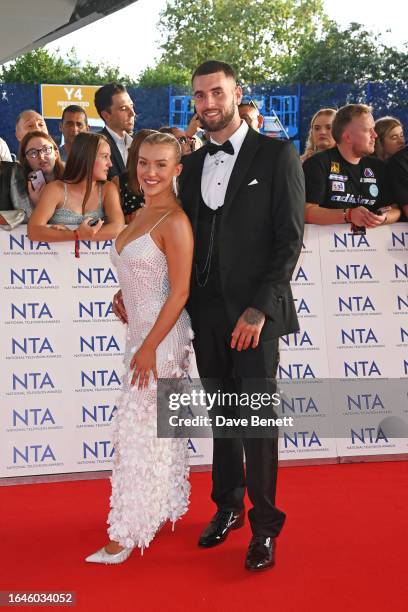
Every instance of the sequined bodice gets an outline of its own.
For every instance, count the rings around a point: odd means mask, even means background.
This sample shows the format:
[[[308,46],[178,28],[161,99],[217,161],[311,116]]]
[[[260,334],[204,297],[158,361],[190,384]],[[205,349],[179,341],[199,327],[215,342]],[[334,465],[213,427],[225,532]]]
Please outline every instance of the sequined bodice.
[[[151,329],[169,294],[170,289],[166,257],[153,240],[150,233],[146,233],[125,245],[120,254],[117,252],[115,242],[112,246],[111,253],[112,262],[117,268],[119,284],[122,290],[124,304],[128,315],[129,331],[136,345]],[[169,336],[171,337],[183,327],[183,334],[188,340],[187,328],[190,329],[190,322],[187,312],[183,310],[178,321]]]
[[[111,254],[112,261],[117,268],[119,284],[122,290],[123,298],[128,317],[130,331],[133,336],[143,331],[147,333],[154,323],[169,293],[169,287],[166,258],[154,242],[150,234],[147,233],[125,245],[119,255],[117,251],[115,243],[112,247]]]

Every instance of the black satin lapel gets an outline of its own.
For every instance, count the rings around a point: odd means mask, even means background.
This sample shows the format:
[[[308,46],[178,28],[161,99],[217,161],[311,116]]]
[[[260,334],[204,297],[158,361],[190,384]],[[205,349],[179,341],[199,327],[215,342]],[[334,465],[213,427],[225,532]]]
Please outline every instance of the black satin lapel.
[[[254,130],[250,128],[245,138],[240,150],[231,175],[228,185],[224,202],[224,214],[233,200],[239,187],[246,176],[248,169],[259,146],[259,134]]]
[[[116,143],[111,135],[105,127],[101,132],[105,135],[109,142],[111,150],[111,155],[117,167],[123,172],[126,170],[125,165],[122,157],[118,147]]]
[[[186,203],[190,208],[191,215],[190,219],[193,229],[194,236],[196,234],[201,196],[201,181],[204,162],[206,154],[207,154],[206,147],[203,147],[196,152],[192,154],[196,158],[190,168],[186,168],[185,172],[189,174],[184,179],[185,191],[187,199]]]
[[[122,157],[119,149],[116,143],[115,143],[112,138],[114,157],[115,157],[117,166],[121,169],[121,172],[124,172],[126,168]],[[112,146],[111,144],[111,148],[112,150]]]

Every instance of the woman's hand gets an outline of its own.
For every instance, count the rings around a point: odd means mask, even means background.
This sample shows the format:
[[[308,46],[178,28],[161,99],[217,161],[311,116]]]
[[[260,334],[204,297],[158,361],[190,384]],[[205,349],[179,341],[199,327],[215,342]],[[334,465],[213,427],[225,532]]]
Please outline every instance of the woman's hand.
[[[190,121],[188,126],[186,130],[186,135],[192,138],[196,133],[199,129],[202,129],[202,126],[197,114],[194,114]]]
[[[156,349],[151,345],[143,343],[133,357],[130,364],[130,369],[134,370],[131,381],[131,385],[134,386],[139,379],[138,388],[140,390],[148,387],[151,372],[153,374],[155,381],[157,381],[156,358]]]
[[[78,233],[79,240],[92,240],[99,231],[103,225],[104,221],[98,218],[98,222],[94,225],[89,224],[95,220],[91,217],[86,217],[88,218],[84,219],[77,229]]]
[[[34,189],[30,180],[27,183],[27,188],[29,196],[29,198],[34,208],[38,204],[41,195],[46,183],[43,183],[39,189],[35,190]]]
[[[114,296],[112,302],[112,308],[113,312],[119,319],[122,323],[127,324],[128,322],[127,317],[127,313],[124,305],[122,293],[120,289]]]

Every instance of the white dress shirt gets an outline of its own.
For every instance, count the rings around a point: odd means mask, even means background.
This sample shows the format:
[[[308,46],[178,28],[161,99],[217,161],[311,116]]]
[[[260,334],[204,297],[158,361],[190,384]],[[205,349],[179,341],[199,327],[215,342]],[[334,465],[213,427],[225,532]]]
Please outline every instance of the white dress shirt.
[[[124,163],[126,166],[128,155],[128,151],[131,145],[133,140],[131,136],[125,132],[125,134],[123,138],[120,137],[106,125],[107,132],[109,132],[118,148]]]
[[[224,204],[225,197],[228,185],[234,165],[243,142],[248,132],[248,124],[243,120],[240,126],[229,139],[234,149],[233,155],[220,151],[213,155],[207,154],[204,162],[201,183],[201,191],[204,202],[211,209],[216,210]],[[210,141],[217,145],[220,144],[211,138]]]

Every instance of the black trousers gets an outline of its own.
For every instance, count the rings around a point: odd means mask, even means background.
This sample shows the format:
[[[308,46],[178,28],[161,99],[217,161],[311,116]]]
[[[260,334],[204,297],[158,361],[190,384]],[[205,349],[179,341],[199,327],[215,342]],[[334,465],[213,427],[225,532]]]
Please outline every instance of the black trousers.
[[[279,534],[285,519],[285,514],[275,506],[278,456],[278,436],[272,437],[254,438],[243,435],[239,438],[221,437],[214,437],[212,480],[212,498],[219,510],[239,511],[243,509],[244,494],[246,488],[253,507],[248,513],[253,534],[275,537]],[[214,392],[218,390],[225,393],[252,393],[257,391],[274,393],[276,389],[275,377],[279,359],[278,339],[261,342],[256,349],[249,348],[241,352],[230,348],[233,327],[228,319],[222,300],[211,296],[207,298],[204,291],[193,321],[195,336],[194,343],[199,373],[206,391]],[[231,416],[230,410],[224,409],[225,416]],[[223,411],[223,407],[218,407],[218,411]],[[246,468],[244,471],[244,451]]]

